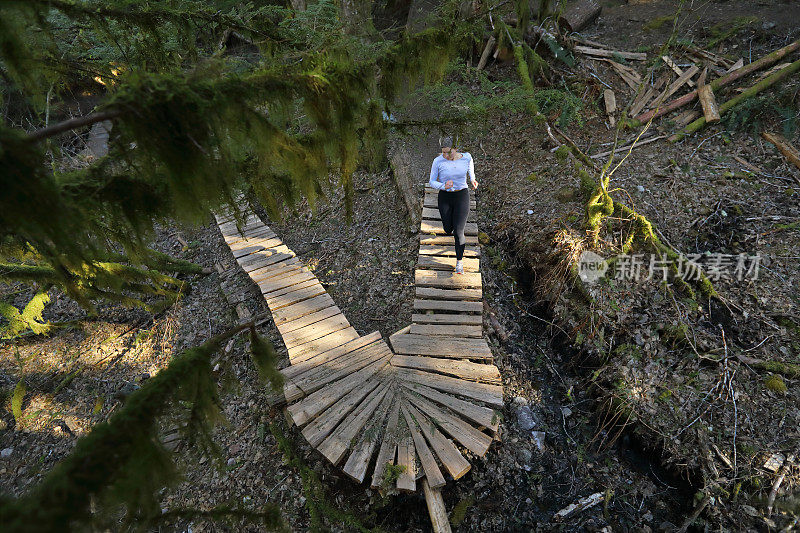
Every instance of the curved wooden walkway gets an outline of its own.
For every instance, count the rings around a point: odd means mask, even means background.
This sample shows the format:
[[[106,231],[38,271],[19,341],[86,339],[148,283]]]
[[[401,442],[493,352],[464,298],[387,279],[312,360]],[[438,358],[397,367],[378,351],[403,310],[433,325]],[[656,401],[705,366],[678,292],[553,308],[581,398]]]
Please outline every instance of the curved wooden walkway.
[[[251,215],[241,229],[229,218],[217,216],[219,228],[239,265],[260,288],[288,351],[290,366],[282,370],[288,413],[311,445],[358,483],[369,476],[372,488],[386,488],[390,479],[401,491],[415,491],[422,476],[433,489],[444,485],[446,474],[457,480],[470,470],[469,455],[485,456],[498,428],[499,416],[493,409],[503,407],[502,380],[487,342],[482,336],[482,295],[476,223],[468,222],[468,242],[463,275],[453,274],[455,261],[452,237],[443,234],[434,191],[426,189],[420,233],[419,261],[415,273],[416,296],[412,324],[390,337],[392,350],[377,331],[361,337],[352,326],[316,278],[257,216]],[[386,465],[400,465],[391,475]]]

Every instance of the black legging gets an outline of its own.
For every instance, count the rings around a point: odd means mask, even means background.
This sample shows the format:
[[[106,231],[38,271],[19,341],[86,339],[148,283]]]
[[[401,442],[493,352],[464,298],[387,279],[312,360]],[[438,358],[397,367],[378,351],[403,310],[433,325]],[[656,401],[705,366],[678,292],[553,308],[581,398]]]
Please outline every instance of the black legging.
[[[465,229],[470,207],[470,196],[468,187],[460,190],[451,192],[450,191],[440,190],[438,194],[438,206],[445,234],[454,236],[456,256],[457,260],[462,260],[466,243],[465,233]]]

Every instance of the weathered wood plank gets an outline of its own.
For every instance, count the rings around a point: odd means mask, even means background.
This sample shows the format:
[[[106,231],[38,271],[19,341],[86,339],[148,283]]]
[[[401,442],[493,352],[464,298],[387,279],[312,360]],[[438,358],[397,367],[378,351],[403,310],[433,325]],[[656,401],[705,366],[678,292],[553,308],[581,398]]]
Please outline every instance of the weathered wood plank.
[[[454,246],[454,237],[451,235],[435,235],[420,233],[418,237],[421,245],[441,246],[452,247]],[[477,247],[479,244],[479,238],[475,235],[465,235],[465,244],[469,247]]]
[[[419,409],[430,417],[435,424],[466,448],[480,457],[484,456],[492,442],[492,438],[474,427],[457,416],[446,408],[437,406],[431,402],[420,397],[411,395],[407,398]]]
[[[434,488],[438,488],[445,485],[445,481],[438,467],[436,460],[422,435],[415,419],[412,418],[405,405],[407,402],[403,401],[401,405],[401,410],[411,433],[412,439],[423,470],[430,486]]]
[[[301,328],[289,333],[282,335],[284,343],[288,349],[292,349],[343,329],[350,327],[349,323],[343,314],[338,314],[328,318]]]
[[[415,299],[413,305],[415,311],[449,311],[461,313],[482,313],[482,302],[478,301],[435,300],[427,300]]]
[[[338,381],[329,384],[325,387],[309,395],[305,398],[287,408],[295,423],[299,426],[306,424],[355,388],[362,388],[368,380],[378,381],[373,377],[388,364],[389,356],[377,360],[358,371],[349,375]]]
[[[371,486],[374,489],[382,488],[387,464],[394,465],[395,461],[397,445],[397,428],[399,420],[400,410],[399,397],[394,403],[390,410],[386,428],[384,432],[372,477]]]
[[[411,324],[410,334],[429,335],[436,335],[450,337],[467,337],[478,338],[482,337],[482,327],[471,325],[457,325],[415,324]]]
[[[357,331],[351,327],[350,327],[331,333],[319,338],[296,347],[288,348],[290,363],[301,362],[313,356],[319,352],[334,348],[359,337]]]
[[[389,381],[386,380],[368,395],[342,422],[317,448],[333,465],[337,465],[344,456],[352,442],[376,410],[389,390]]]
[[[414,406],[410,402],[406,401],[406,405],[410,415],[417,421],[421,430],[430,443],[434,451],[441,462],[453,478],[456,481],[470,470],[471,466],[452,441],[442,434],[431,421]]]
[[[448,237],[451,241],[445,245],[435,244],[421,244],[419,250],[420,255],[452,256],[456,255],[452,239]],[[466,245],[464,252],[464,257],[480,257],[480,248],[476,246],[472,246]]]
[[[482,325],[483,320],[481,315],[459,314],[450,314],[430,313],[428,314],[416,313],[412,315],[412,322],[418,324],[452,324],[456,325],[460,324],[467,325]]]
[[[257,285],[268,280],[275,281],[279,279],[303,273],[308,271],[296,257],[291,257],[278,263],[276,263],[250,271],[248,275]]]
[[[364,428],[358,441],[343,467],[343,471],[350,477],[358,483],[362,483],[365,477],[374,451],[382,437],[385,429],[384,425],[392,403],[396,401],[396,388],[392,386],[384,397],[374,417],[371,417]]]
[[[482,297],[482,289],[468,289],[464,288],[458,289],[443,289],[431,287],[415,287],[415,295],[418,299],[439,300],[480,300]]]
[[[420,394],[432,400],[449,408],[463,417],[491,430],[492,432],[496,433],[499,427],[500,417],[499,413],[492,409],[487,407],[481,406],[445,393],[440,392],[434,389],[418,383],[408,382],[404,382],[401,384],[413,394]]]
[[[411,356],[395,354],[391,361],[392,366],[410,368],[455,376],[466,380],[497,384],[501,384],[502,382],[499,370],[494,364],[483,364],[466,361],[439,358],[433,357]]]
[[[334,305],[288,323],[284,323],[277,326],[279,332],[283,335],[306,326],[341,313],[341,311],[338,307]]]
[[[365,336],[360,337],[333,349],[322,352],[300,363],[292,365],[280,370],[286,379],[298,379],[303,374],[321,367],[327,363],[335,360],[340,357],[351,354],[356,351],[375,343],[381,340],[380,332],[377,331]]]
[[[438,207],[423,207],[422,216],[423,219],[436,220],[441,220],[441,215]],[[475,213],[474,209],[471,209],[468,215],[468,222],[475,222]]]
[[[403,468],[398,478],[396,485],[398,490],[406,492],[414,492],[416,489],[416,452],[412,436],[410,430],[404,420],[400,421],[400,436],[397,451],[397,465]]]
[[[452,272],[446,272],[416,269],[415,274],[415,284],[419,286],[426,286],[450,289],[463,288],[479,288],[483,285],[480,272],[470,273],[456,274]]]
[[[326,292],[316,297],[302,301],[278,310],[273,309],[271,310],[275,324],[280,325],[313,313],[325,308],[335,305],[333,300]]]
[[[397,372],[397,376],[401,383],[405,381],[420,384],[444,392],[458,395],[480,401],[493,406],[503,407],[503,390],[502,386],[471,382],[447,376],[409,369],[399,368]]]
[[[423,220],[420,225],[420,233],[427,234],[446,235],[441,221],[427,220]],[[465,235],[470,235],[477,236],[478,232],[477,224],[473,222],[467,222],[465,226]]]
[[[417,267],[423,269],[430,269],[448,271],[454,271],[456,263],[456,257],[446,257],[430,255],[420,255],[418,258]],[[480,259],[474,258],[465,258],[461,261],[465,272],[478,272]]]
[[[384,380],[384,376],[377,375],[361,383],[361,385],[354,388],[347,394],[343,396],[331,406],[322,412],[302,430],[303,435],[314,448],[318,447],[323,441],[344,418],[367,396],[377,387],[381,386]]]
[[[320,295],[325,293],[325,289],[321,284],[317,283],[318,284],[281,295],[267,300],[267,303],[271,310],[275,311],[291,305]]]
[[[351,374],[388,355],[385,344],[376,342],[325,363],[286,381],[284,387],[284,394],[289,402],[293,401],[308,395],[333,382],[342,379]]]
[[[257,283],[262,295],[271,298],[313,285],[318,282],[312,272],[301,271],[286,277],[281,277],[277,279],[269,278],[263,280]]]
[[[272,265],[286,261],[296,261],[294,253],[285,246],[280,246],[272,249],[260,251],[242,258],[238,258],[237,262],[242,269],[248,274],[253,271],[266,268]]]
[[[492,352],[484,339],[461,338],[445,338],[438,336],[404,334],[391,337],[391,342],[395,353],[410,355],[423,355],[458,358],[492,359]]]

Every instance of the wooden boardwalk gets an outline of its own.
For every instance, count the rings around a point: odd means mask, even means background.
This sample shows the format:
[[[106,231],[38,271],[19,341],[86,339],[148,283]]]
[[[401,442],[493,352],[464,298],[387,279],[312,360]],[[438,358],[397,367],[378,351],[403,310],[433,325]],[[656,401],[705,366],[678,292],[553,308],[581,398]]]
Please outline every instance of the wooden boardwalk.
[[[492,363],[492,353],[482,334],[482,294],[476,224],[468,223],[468,244],[464,262],[465,274],[455,275],[453,237],[445,236],[437,212],[435,191],[426,190],[420,234],[419,260],[416,271],[413,323],[390,337],[391,350],[378,331],[362,336],[354,329],[316,278],[257,216],[251,215],[240,229],[229,217],[217,216],[219,228],[239,265],[260,288],[288,351],[290,366],[282,370],[288,413],[311,445],[360,484],[368,477],[373,488],[388,488],[389,481],[402,491],[416,491],[423,475],[432,489],[444,486],[446,475],[457,480],[471,469],[467,456],[485,456],[498,429],[499,417],[495,410],[504,406],[501,373]],[[387,469],[387,464],[403,467]]]

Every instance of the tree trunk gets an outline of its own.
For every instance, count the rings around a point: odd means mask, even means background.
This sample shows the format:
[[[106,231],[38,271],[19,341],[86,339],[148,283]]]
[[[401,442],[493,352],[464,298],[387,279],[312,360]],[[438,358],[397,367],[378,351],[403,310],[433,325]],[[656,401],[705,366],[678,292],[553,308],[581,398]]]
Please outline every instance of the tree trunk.
[[[596,20],[600,15],[602,8],[597,0],[578,0],[567,7],[563,15],[559,21],[564,28],[570,32],[578,32]]]

